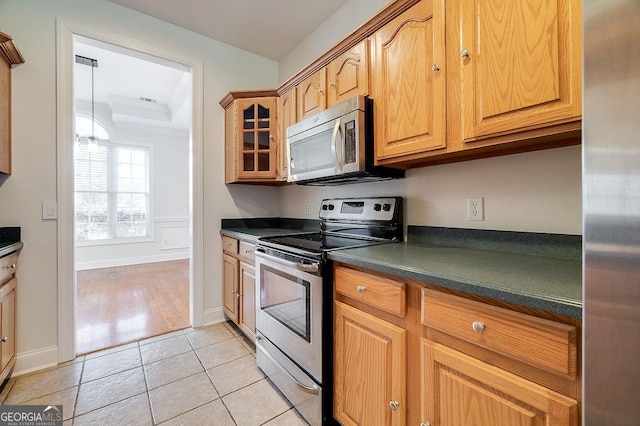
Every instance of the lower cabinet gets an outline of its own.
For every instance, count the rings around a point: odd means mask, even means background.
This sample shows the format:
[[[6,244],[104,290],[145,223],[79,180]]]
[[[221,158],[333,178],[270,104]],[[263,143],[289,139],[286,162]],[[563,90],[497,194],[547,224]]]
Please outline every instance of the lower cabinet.
[[[581,320],[447,289],[430,284],[369,271],[337,263],[334,267],[335,288],[334,395],[334,417],[342,426],[353,425],[503,426],[538,425],[579,426],[580,422],[581,377],[580,360]]]
[[[421,394],[423,418],[427,420],[426,424],[445,426],[474,425],[509,426],[554,425],[577,425],[577,402],[546,388],[442,345],[422,339],[422,390]]]
[[[238,323],[238,325],[243,332],[249,336],[255,336],[256,332],[256,290],[255,267],[251,264],[244,262],[240,262],[239,277],[239,305],[241,314]]]
[[[16,362],[16,294],[17,280],[15,276],[17,268],[18,253],[15,252],[0,258],[0,385],[9,376]]]
[[[253,341],[255,341],[256,289],[255,284],[254,245],[245,241],[240,241],[223,235],[223,310],[226,316],[237,325],[244,334]]]
[[[223,254],[223,308],[224,312],[233,322],[238,323],[239,315],[238,316],[239,310],[238,303],[239,283],[238,270],[239,260],[227,254]]]
[[[335,302],[335,336],[334,369],[335,373],[334,396],[334,417],[343,425],[405,425],[405,408],[406,378],[406,330],[344,303]]]

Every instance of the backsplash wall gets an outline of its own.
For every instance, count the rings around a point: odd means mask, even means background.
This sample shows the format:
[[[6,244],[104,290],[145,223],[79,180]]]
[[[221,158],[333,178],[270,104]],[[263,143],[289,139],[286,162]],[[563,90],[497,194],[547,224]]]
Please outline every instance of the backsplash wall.
[[[280,191],[280,214],[285,217],[308,218],[317,218],[322,198],[361,196],[396,195],[405,197],[405,223],[414,225],[570,234],[578,235],[582,233],[581,181],[581,146],[568,147],[408,170],[406,179],[387,182],[369,183],[330,187],[286,186]],[[484,197],[485,221],[467,221],[467,201],[468,197]],[[305,202],[309,203],[309,216],[304,215],[303,206]]]

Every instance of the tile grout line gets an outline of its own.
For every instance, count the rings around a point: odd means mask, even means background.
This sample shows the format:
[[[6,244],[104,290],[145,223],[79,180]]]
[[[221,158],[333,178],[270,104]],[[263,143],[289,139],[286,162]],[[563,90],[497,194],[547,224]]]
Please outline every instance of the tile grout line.
[[[152,403],[151,403],[149,383],[148,383],[144,360],[142,356],[142,351],[140,343],[138,343],[138,351],[140,358],[142,368],[143,376],[145,382],[146,394],[148,405],[149,412],[152,424],[153,425],[157,424],[153,411]]]

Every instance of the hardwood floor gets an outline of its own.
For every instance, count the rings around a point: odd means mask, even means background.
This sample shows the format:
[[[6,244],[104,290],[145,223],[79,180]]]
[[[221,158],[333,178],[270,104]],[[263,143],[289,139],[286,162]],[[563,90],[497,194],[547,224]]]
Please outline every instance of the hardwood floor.
[[[182,260],[88,270],[77,272],[76,335],[76,346],[78,355],[189,327],[189,259]]]

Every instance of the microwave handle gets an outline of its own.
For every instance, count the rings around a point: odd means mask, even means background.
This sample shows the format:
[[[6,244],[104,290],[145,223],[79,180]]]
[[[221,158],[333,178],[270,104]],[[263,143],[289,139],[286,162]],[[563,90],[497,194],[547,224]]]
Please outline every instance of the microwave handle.
[[[342,147],[342,143],[341,124],[341,120],[337,119],[335,124],[332,136],[331,149],[334,156],[336,160],[337,169],[341,170],[343,165],[342,157],[344,156],[343,149],[339,154],[338,151],[338,146]]]

